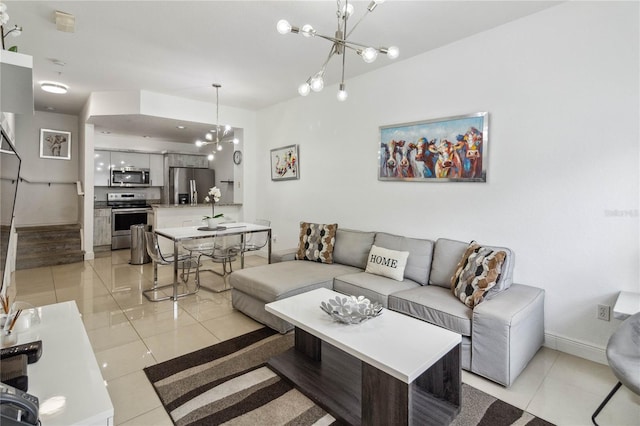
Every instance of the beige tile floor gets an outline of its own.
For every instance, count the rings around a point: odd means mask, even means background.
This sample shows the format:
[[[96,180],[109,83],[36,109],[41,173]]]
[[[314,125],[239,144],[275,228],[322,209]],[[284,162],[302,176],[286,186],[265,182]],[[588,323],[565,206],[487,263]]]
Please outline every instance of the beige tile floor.
[[[107,253],[93,260],[74,264],[15,271],[12,289],[17,299],[39,306],[75,299],[83,320],[115,409],[115,425],[168,425],[172,424],[144,373],[143,368],[251,331],[262,326],[231,307],[230,292],[217,293],[202,291],[177,301],[148,302],[140,291],[151,286],[152,265],[128,265],[130,250],[120,250]],[[617,381],[608,367],[543,347],[513,385],[508,389],[464,371],[462,381],[558,425],[590,425],[592,413]],[[623,387],[598,417],[600,425],[640,425],[640,398]],[[207,286],[220,288],[224,282],[216,275],[204,272],[202,279]],[[160,267],[160,282],[170,282],[173,270],[169,267]],[[265,263],[265,259],[257,256],[247,256],[246,267]],[[210,265],[219,270],[219,265]]]

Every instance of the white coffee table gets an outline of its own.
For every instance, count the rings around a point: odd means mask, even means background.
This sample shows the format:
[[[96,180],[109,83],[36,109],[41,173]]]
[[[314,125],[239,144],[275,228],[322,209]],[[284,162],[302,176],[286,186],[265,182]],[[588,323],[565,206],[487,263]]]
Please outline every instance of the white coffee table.
[[[384,308],[382,315],[357,325],[348,325],[337,323],[319,308],[321,303],[341,294],[322,288],[264,305],[267,311],[295,325],[295,347],[269,361],[269,365],[289,380],[306,395],[341,420],[354,425],[449,424],[460,411],[461,387],[460,354],[461,335]]]

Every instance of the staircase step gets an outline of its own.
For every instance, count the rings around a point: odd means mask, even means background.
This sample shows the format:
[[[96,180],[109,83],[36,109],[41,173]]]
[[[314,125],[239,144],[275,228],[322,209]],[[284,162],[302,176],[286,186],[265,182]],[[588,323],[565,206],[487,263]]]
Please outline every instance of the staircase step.
[[[16,259],[16,269],[25,269],[46,266],[51,266],[79,262],[84,261],[84,252],[81,248],[80,224],[64,224],[61,225],[20,227],[16,229],[18,236],[18,243]]]

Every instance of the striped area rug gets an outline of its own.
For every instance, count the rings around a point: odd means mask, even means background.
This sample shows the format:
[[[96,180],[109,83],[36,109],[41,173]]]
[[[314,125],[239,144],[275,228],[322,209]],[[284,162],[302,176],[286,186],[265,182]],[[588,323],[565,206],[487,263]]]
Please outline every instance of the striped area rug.
[[[294,338],[293,334],[281,335],[267,327],[144,369],[168,413],[176,425],[314,425],[319,426],[340,424],[330,415],[303,395],[266,366],[268,359],[292,347]],[[461,426],[476,425],[514,425],[545,426],[550,424],[467,385],[463,385],[463,408],[453,424]]]

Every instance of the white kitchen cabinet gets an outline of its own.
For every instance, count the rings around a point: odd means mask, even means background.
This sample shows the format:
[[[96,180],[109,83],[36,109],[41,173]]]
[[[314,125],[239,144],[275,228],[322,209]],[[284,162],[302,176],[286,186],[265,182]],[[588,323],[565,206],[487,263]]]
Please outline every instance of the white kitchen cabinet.
[[[111,151],[99,151],[95,150],[94,153],[94,186],[99,187],[108,187],[110,182],[110,173]]]
[[[93,246],[111,246],[111,208],[99,208],[94,210],[94,215]]]
[[[149,154],[142,153],[111,151],[111,163],[114,168],[121,168],[128,167],[142,169],[150,169],[150,159]]]
[[[209,161],[206,156],[200,155],[181,154],[169,153],[167,155],[168,167],[180,167],[203,168],[209,168]]]
[[[149,154],[150,172],[150,182],[151,186],[156,187],[160,187],[164,186],[164,156],[161,154]]]

